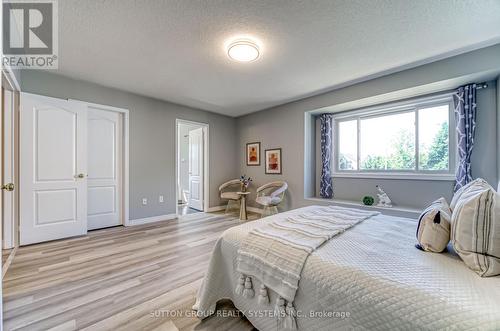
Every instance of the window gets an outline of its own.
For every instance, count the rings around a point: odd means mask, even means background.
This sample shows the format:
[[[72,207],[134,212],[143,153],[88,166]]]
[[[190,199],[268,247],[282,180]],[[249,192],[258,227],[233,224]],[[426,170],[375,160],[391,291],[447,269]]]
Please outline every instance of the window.
[[[374,108],[340,114],[334,117],[336,133],[335,150],[335,176],[356,176],[369,175],[369,177],[429,177],[439,179],[453,179],[455,148],[453,131],[449,129],[453,121],[452,100],[450,94],[441,96],[426,98]]]

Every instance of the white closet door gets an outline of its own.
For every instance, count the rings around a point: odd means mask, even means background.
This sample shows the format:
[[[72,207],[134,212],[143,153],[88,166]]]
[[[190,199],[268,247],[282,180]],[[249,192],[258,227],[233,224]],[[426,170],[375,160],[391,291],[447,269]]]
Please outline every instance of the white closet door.
[[[88,111],[88,221],[88,228],[89,230],[121,225],[121,172],[120,165],[122,144],[121,139],[121,117],[119,113],[100,109],[96,106],[89,106]]]
[[[87,119],[85,105],[64,100],[22,93],[21,98],[20,111],[20,244],[23,245],[85,234],[87,230],[86,215],[87,202],[86,181],[87,162],[86,157],[87,153],[86,148],[87,141],[86,132]]]
[[[188,205],[192,208],[202,211],[203,209],[203,196],[204,192],[203,185],[204,181],[203,177],[204,167],[204,151],[203,128],[199,128],[194,130],[189,131],[189,192],[190,190]]]

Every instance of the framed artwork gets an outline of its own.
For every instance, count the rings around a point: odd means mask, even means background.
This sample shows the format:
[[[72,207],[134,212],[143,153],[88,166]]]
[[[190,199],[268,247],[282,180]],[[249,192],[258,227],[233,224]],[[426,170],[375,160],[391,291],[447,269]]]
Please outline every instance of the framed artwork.
[[[265,150],[265,173],[268,174],[282,174],[282,152],[281,148],[275,148],[277,149],[273,149]]]
[[[246,162],[247,166],[260,166],[261,162],[260,161],[260,142],[253,142],[251,143],[247,143],[246,148]]]

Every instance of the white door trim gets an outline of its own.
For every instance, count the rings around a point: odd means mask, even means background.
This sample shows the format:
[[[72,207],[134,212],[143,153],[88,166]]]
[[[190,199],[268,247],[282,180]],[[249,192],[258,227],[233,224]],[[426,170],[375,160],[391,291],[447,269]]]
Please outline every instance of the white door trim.
[[[179,124],[186,124],[195,125],[203,127],[204,139],[204,192],[203,211],[207,212],[209,208],[209,191],[209,163],[209,145],[209,124],[207,123],[198,122],[176,118],[175,135],[175,182],[177,186],[178,179],[179,163],[178,165],[179,157],[179,151],[178,130]],[[176,195],[175,204],[176,214],[178,217],[178,210],[177,206],[179,199],[179,191],[176,186]]]
[[[5,78],[9,88],[13,94],[12,97],[12,118],[10,132],[11,133],[10,137],[4,135],[4,144],[8,144],[12,146],[12,153],[13,159],[10,160],[12,168],[12,181],[15,185],[12,204],[12,216],[10,224],[2,224],[4,227],[2,234],[4,240],[2,249],[7,249],[17,247],[19,244],[18,239],[19,217],[19,179],[18,146],[19,140],[18,136],[19,128],[19,98],[20,86],[12,70],[8,65],[1,71],[2,73],[1,78]],[[3,162],[8,162],[8,159],[4,155]],[[7,235],[7,230],[9,230]]]
[[[128,109],[95,103],[88,102],[74,99],[68,99],[69,101],[80,102],[86,104],[88,110],[88,107],[94,107],[105,110],[110,111],[121,113],[123,118],[123,140],[122,181],[122,224],[125,226],[133,225],[132,224],[129,219],[129,131],[129,111]]]
[[[2,133],[3,137],[3,179],[1,184],[11,183],[15,183],[14,142],[13,137],[14,133],[15,99],[14,91],[4,88],[3,90],[4,94],[2,99],[3,105],[3,127],[4,131]],[[17,186],[14,192],[3,192],[3,226],[2,233],[4,241],[3,246],[4,249],[9,249],[15,246],[14,240],[15,236],[14,228],[15,212],[15,196],[17,192]]]
[[[3,73],[5,77],[9,83],[11,87],[14,91],[20,92],[21,90],[20,85],[16,78],[14,73],[11,67],[7,65],[4,65],[4,67],[2,70]]]

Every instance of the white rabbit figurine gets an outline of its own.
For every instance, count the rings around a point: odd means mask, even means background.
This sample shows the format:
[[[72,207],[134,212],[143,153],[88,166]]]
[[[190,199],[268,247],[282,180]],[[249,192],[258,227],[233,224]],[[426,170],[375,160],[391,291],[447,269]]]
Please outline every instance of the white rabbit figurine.
[[[392,202],[391,200],[382,188],[378,185],[376,185],[376,187],[379,192],[379,194],[377,194],[379,201],[377,205],[377,206],[382,207],[392,207]]]

